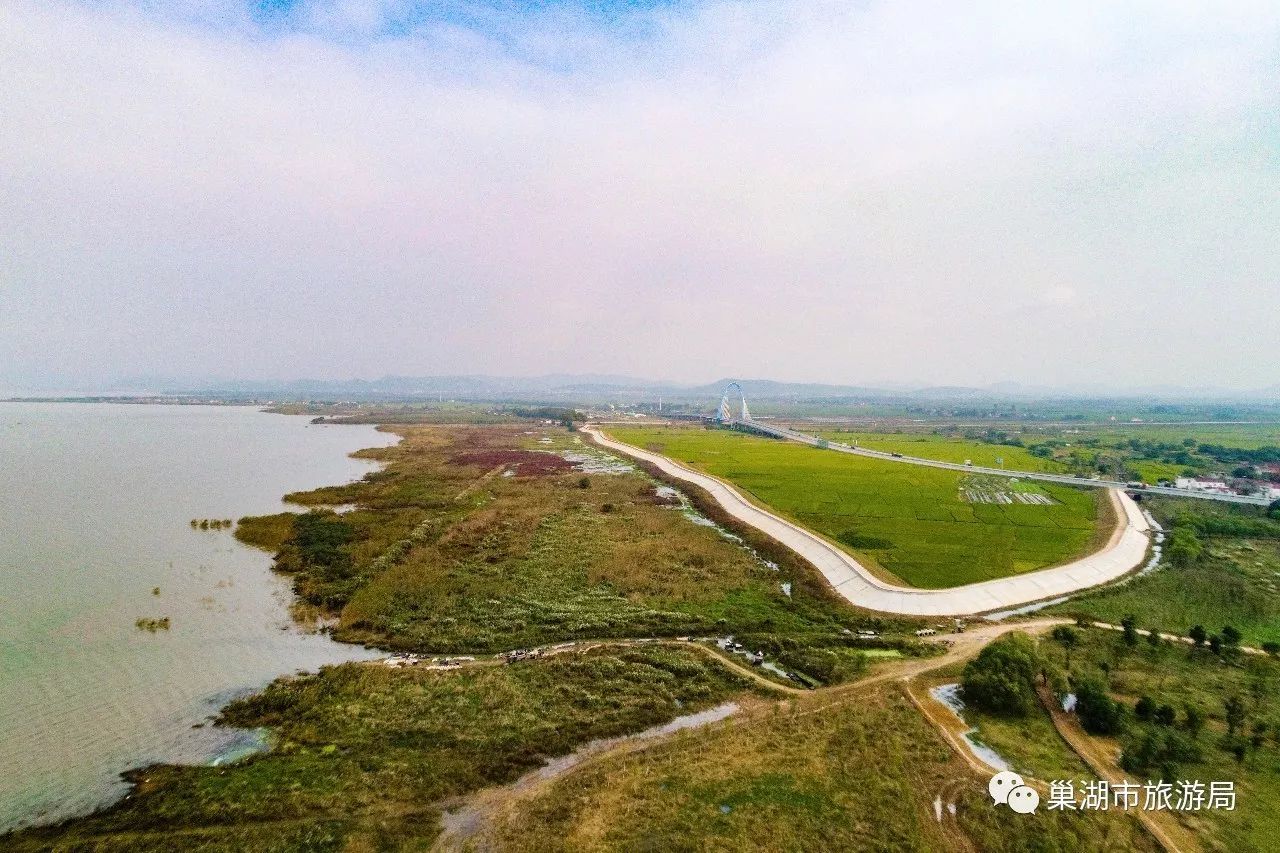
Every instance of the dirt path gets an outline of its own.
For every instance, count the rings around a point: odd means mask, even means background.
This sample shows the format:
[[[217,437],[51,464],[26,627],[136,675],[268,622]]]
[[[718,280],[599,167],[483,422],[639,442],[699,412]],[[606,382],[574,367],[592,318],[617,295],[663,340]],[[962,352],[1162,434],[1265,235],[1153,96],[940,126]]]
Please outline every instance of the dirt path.
[[[1155,632],[1164,640],[1171,642],[1176,642],[1189,645],[1194,645],[1194,640],[1185,636],[1159,632]],[[1247,654],[1265,656],[1269,654],[1264,649],[1247,646],[1235,646],[1234,650]],[[1111,623],[1094,621],[1089,623],[1092,627],[1121,632],[1125,630],[1123,626]],[[1138,636],[1149,637],[1154,631],[1139,628],[1135,629]],[[1209,648],[1206,643],[1204,648]]]
[[[937,639],[951,644],[945,653],[936,657],[883,664],[879,671],[849,684],[809,691],[774,683],[746,667],[742,667],[705,646],[690,641],[682,644],[695,646],[736,672],[749,676],[771,688],[793,695],[782,701],[801,714],[822,713],[856,700],[860,694],[889,682],[910,680],[924,673],[964,661],[978,652],[986,643],[1010,631],[1040,632],[1061,624],[1070,624],[1069,619],[1043,618],[1019,623],[998,623],[980,626],[964,633],[947,635]],[[533,771],[511,785],[482,790],[446,805],[449,809],[444,818],[445,829],[431,848],[439,851],[462,850],[474,842],[482,841],[483,832],[496,816],[545,791],[553,782],[567,774],[617,757],[642,751],[669,740],[669,736],[635,740],[623,739],[606,749],[596,750],[552,773]],[[774,712],[777,703],[762,701],[743,704],[743,708],[732,715],[713,721],[719,725],[740,725],[759,720]],[[603,642],[595,645],[639,645],[635,640],[612,643]],[[563,759],[557,759],[548,766],[555,766]],[[981,773],[990,775],[985,766]],[[485,849],[482,842],[477,849]]]
[[[904,685],[904,693],[922,715],[940,734],[952,749],[976,775],[986,778],[997,772],[997,768],[991,767],[974,754],[964,739],[964,734],[970,730],[955,713],[941,704],[925,691],[923,695],[919,692],[922,686],[913,680]]]
[[[1041,703],[1049,714],[1060,736],[1097,776],[1113,785],[1126,779],[1123,773],[1114,763],[1114,746],[1085,732],[1073,716],[1063,711],[1046,685],[1038,685],[1037,692]],[[1131,811],[1164,848],[1172,853],[1192,853],[1203,849],[1199,841],[1168,812],[1136,809]]]
[[[457,502],[474,491],[486,482],[496,476],[509,466],[505,462],[486,472],[470,484],[455,496],[454,501]]]

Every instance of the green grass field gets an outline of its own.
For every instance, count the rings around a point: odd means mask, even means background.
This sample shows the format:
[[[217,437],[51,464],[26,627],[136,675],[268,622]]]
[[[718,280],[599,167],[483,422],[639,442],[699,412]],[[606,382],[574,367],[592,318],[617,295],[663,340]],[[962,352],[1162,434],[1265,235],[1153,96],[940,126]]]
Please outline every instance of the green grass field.
[[[1192,625],[1201,624],[1212,633],[1229,624],[1242,632],[1245,643],[1256,646],[1269,641],[1280,643],[1280,542],[1263,540],[1225,540],[1211,542],[1201,560],[1188,567],[1165,566],[1159,571],[1121,586],[1081,597],[1054,608],[1057,612],[1086,615],[1093,619],[1117,624],[1128,614],[1135,614],[1142,626],[1185,636]]]
[[[1051,505],[968,503],[959,496],[965,473],[856,457],[733,432],[687,428],[615,427],[609,431],[620,440],[659,451],[734,483],[760,502],[839,543],[869,565],[908,584],[926,588],[942,588],[1007,576],[1064,562],[1089,551],[1096,541],[1099,515],[1110,518],[1103,493],[1037,483],[1034,488],[1054,499]]]
[[[998,468],[1002,466],[1010,470],[1058,473],[1067,470],[1066,465],[1032,455],[1025,447],[992,444],[959,436],[951,436],[923,433],[844,432],[824,430],[816,433],[826,439],[852,444],[868,449],[959,464],[969,461],[976,466]]]
[[[797,428],[831,440],[853,443],[865,448],[957,463],[967,460],[978,466],[1003,467],[1009,470],[1061,472],[1141,480],[1154,483],[1190,474],[1227,473],[1240,464],[1197,451],[1201,445],[1250,450],[1280,445],[1280,424],[1157,424],[1129,423],[1068,425],[1012,422],[985,431],[972,427],[951,423],[893,424],[862,431],[828,430],[801,422]],[[993,443],[1005,436],[1026,446]],[[1030,452],[1040,444],[1039,453]]]
[[[1177,443],[1189,438],[1197,442],[1246,449],[1280,445],[1280,424],[1274,423],[1251,424],[1122,424],[1098,426],[1094,425],[1070,428],[1079,431],[1080,436],[1096,438],[1107,444],[1119,444],[1134,438],[1152,442]]]

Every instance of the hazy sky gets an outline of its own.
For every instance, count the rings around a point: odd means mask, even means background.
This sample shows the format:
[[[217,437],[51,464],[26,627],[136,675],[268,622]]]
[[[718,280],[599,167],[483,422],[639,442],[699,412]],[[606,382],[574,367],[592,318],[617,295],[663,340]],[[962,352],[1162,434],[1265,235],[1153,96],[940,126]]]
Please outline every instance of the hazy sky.
[[[86,385],[124,376],[275,378],[480,373],[605,372],[698,381],[729,375],[838,382],[1196,384],[1254,387],[1280,383],[1280,2],[1154,3],[710,2],[315,0],[4,0],[0,5],[0,386]]]

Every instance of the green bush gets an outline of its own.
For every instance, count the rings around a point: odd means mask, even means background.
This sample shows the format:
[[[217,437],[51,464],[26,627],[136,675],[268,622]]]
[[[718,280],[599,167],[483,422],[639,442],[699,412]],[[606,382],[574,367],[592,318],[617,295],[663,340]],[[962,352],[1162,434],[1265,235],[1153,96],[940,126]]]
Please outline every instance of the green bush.
[[[1033,640],[1022,632],[1013,632],[990,643],[965,667],[962,682],[962,693],[964,702],[984,711],[999,715],[1022,716],[1030,712],[1035,703],[1035,679],[1039,668],[1039,657]]]
[[[1088,675],[1077,680],[1075,684],[1076,705],[1075,712],[1085,730],[1095,735],[1116,735],[1124,730],[1126,722],[1125,706],[1114,700],[1108,695],[1105,683],[1098,675]]]

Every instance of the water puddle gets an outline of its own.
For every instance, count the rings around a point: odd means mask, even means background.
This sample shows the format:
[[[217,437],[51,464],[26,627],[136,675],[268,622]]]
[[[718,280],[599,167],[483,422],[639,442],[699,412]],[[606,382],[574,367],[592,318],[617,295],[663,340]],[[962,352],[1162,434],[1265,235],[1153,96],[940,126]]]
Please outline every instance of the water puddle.
[[[635,466],[607,452],[585,444],[575,436],[573,449],[560,451],[559,456],[574,465],[577,470],[590,474],[620,475],[636,471]]]
[[[690,522],[697,525],[712,528],[723,538],[734,543],[747,552],[762,565],[772,571],[778,571],[779,567],[775,562],[765,559],[741,537],[724,528],[698,511],[686,494],[665,484],[655,482],[655,494],[666,503],[668,507],[679,511]],[[783,584],[785,594],[790,597],[790,583]]]
[[[978,729],[970,728],[961,735],[974,756],[984,763],[996,770],[1011,770],[1010,765],[997,752],[974,737]],[[964,705],[960,697],[960,684],[954,683],[936,686],[930,689],[930,695],[936,700],[947,707],[961,722],[967,724],[962,713]]]
[[[700,728],[727,718],[740,709],[736,702],[727,702],[702,711],[677,717],[663,724],[628,735],[592,740],[567,755],[550,760],[543,766],[526,773],[504,790],[511,793],[519,792],[535,784],[557,778],[592,757],[626,744],[655,740],[685,730]],[[442,814],[441,820],[446,836],[465,838],[475,834],[488,815],[482,800],[475,804]]]
[[[1051,606],[1063,603],[1070,600],[1071,596],[1063,596],[1030,604],[1020,607],[986,614],[983,618],[991,622],[998,622],[1009,617],[1030,614]]]

